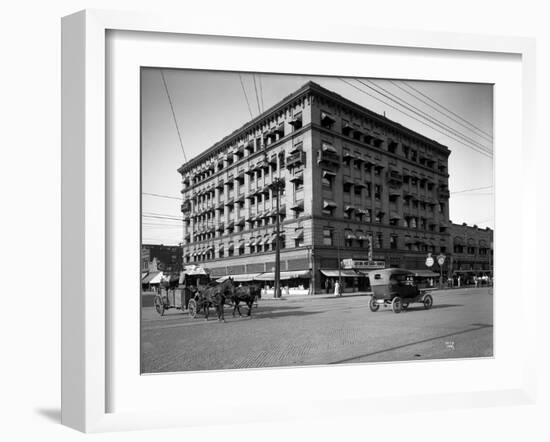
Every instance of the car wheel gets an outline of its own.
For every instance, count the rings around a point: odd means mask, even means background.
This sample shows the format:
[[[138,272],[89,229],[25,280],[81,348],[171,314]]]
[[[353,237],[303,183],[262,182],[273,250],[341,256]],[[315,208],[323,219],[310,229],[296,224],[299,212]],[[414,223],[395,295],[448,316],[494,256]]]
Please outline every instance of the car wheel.
[[[391,306],[394,313],[400,313],[402,308],[402,301],[400,297],[394,297],[392,301]]]
[[[424,305],[424,307],[426,310],[431,309],[431,308],[433,304],[433,297],[429,294],[425,296],[423,301]]]
[[[374,312],[378,311],[380,307],[381,306],[377,303],[375,298],[373,297],[375,296],[371,296],[371,298],[369,302],[369,306],[371,311]]]
[[[160,316],[163,316],[165,311],[164,304],[160,296],[156,296],[154,300],[154,305],[155,309]]]

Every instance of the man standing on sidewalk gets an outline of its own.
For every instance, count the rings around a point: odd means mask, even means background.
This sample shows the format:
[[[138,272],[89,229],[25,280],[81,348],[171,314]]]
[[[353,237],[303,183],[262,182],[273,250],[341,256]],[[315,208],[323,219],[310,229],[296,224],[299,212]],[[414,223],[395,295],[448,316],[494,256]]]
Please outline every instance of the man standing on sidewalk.
[[[334,285],[334,292],[335,296],[341,296],[341,292],[340,285],[339,281],[336,281]]]

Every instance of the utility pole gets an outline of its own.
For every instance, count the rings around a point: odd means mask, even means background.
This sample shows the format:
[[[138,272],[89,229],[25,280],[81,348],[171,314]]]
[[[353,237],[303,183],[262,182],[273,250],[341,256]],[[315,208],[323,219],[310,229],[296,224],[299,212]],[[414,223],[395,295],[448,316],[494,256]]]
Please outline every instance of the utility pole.
[[[337,234],[337,230],[335,229],[334,231],[335,235],[335,239],[337,243],[338,261],[338,282],[339,286],[337,296],[341,296],[342,291],[342,287],[341,266],[341,261],[340,246],[339,235]]]
[[[284,182],[280,177],[275,177],[271,185],[272,190],[275,192],[276,200],[276,218],[275,261],[274,289],[274,297],[278,299],[281,295],[280,288],[280,212],[280,191],[284,186]]]

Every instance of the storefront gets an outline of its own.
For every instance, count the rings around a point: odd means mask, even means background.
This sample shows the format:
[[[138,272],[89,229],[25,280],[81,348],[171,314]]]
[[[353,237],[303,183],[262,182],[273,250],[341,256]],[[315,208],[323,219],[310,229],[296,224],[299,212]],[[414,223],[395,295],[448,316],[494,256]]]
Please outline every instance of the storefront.
[[[321,270],[320,272],[323,278],[321,281],[324,293],[334,293],[336,281],[337,282],[341,281],[341,288],[343,293],[352,292],[367,291],[368,287],[368,279],[365,275],[352,270],[343,269],[341,270],[328,269],[326,270]]]

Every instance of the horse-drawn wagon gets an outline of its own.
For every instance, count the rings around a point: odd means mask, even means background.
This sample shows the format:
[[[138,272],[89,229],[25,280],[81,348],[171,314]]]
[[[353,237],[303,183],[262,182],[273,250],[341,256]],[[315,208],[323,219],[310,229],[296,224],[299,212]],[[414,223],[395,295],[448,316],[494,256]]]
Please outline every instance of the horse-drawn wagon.
[[[204,268],[192,265],[193,266],[186,266],[185,270],[180,273],[179,280],[166,279],[161,283],[161,293],[155,296],[153,303],[158,314],[162,316],[166,310],[174,308],[184,312],[189,310],[189,302],[193,299],[200,288],[208,285],[211,281],[209,274]]]

